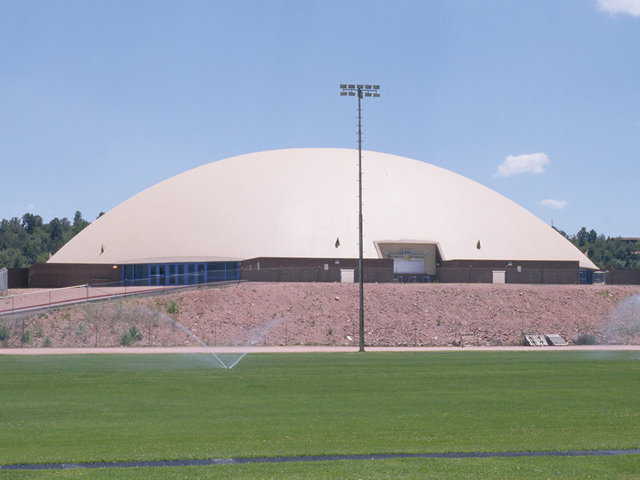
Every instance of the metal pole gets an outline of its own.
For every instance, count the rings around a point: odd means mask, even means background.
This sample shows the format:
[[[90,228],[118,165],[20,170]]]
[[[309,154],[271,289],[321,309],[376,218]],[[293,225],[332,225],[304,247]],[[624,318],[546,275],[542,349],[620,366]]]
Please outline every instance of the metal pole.
[[[364,285],[363,262],[363,225],[362,202],[362,141],[361,112],[362,90],[360,87],[357,92],[358,98],[358,167],[359,211],[359,257],[358,261],[359,277],[359,352],[365,352],[364,311]]]
[[[358,106],[357,105],[358,115],[358,200],[359,204],[358,211],[358,227],[359,249],[358,261],[359,303],[359,352],[365,352],[364,301],[364,272],[363,249],[363,229],[362,196],[363,192],[362,185],[362,101],[363,97],[372,97],[376,98],[380,97],[380,85],[346,84],[340,84],[340,96],[357,96]]]

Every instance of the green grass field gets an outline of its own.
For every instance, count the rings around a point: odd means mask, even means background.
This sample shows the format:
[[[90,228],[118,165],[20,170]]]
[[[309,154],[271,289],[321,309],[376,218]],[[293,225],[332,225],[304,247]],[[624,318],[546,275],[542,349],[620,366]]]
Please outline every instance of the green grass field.
[[[0,464],[61,462],[362,453],[414,453],[460,451],[551,450],[640,448],[640,352],[465,352],[457,353],[250,354],[233,370],[214,369],[204,356],[151,355],[0,357]],[[640,478],[640,456],[609,457],[353,461],[260,465],[27,472],[0,472],[0,479],[47,478],[280,478]]]

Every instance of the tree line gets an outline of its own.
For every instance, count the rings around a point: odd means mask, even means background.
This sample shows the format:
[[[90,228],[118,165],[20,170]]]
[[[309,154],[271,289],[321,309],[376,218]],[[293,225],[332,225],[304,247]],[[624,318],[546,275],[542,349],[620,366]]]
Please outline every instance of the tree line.
[[[91,223],[84,219],[80,211],[76,211],[72,221],[67,218],[54,218],[46,224],[40,215],[28,213],[19,218],[4,219],[0,221],[0,267],[15,268],[28,267],[35,263],[45,262],[66,243]],[[595,264],[604,269],[618,269],[627,268],[640,269],[640,242],[632,242],[616,237],[609,237],[583,227],[575,234],[570,235],[561,230],[555,229],[587,255]]]
[[[598,234],[594,229],[588,230],[583,226],[575,235],[569,235],[564,231],[555,229],[560,233],[584,253],[597,265],[602,269],[640,269],[640,242],[636,241],[635,242],[619,237],[610,237],[603,234]]]
[[[61,247],[82,230],[90,223],[83,218],[80,211],[76,211],[72,221],[65,217],[61,218],[54,218],[47,223],[44,222],[41,216],[28,213],[19,218],[4,219],[0,221],[0,267],[15,268],[29,267],[33,264],[46,262],[52,254],[58,251]]]

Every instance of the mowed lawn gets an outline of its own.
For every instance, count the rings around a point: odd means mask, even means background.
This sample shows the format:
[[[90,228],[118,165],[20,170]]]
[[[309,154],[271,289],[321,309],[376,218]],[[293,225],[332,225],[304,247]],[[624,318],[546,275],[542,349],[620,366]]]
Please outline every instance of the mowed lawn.
[[[212,368],[213,363],[204,355],[0,356],[0,464],[61,462],[362,453],[413,453],[463,451],[502,451],[640,448],[640,352],[535,352],[505,352],[298,354],[250,354],[231,370]],[[451,468],[475,471],[476,478],[518,477],[518,472],[556,473],[565,477],[594,468],[635,478],[633,471],[640,472],[640,458],[628,456],[612,458],[418,460],[267,465],[232,465],[201,468],[104,470],[60,472],[51,478],[245,478],[290,478],[329,478],[345,478],[366,472],[366,478],[394,478],[393,471],[408,478],[424,478],[431,471],[440,472],[436,478],[450,478]],[[40,478],[48,472],[1,472],[7,478]],[[319,475],[318,465],[328,466]],[[319,477],[299,473],[317,472]]]

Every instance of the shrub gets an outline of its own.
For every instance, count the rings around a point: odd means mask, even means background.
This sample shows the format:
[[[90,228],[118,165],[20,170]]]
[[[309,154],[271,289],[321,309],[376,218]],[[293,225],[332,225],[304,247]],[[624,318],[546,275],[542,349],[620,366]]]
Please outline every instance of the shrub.
[[[166,305],[166,310],[168,314],[175,314],[179,313],[179,307],[176,301],[172,300]]]
[[[9,329],[5,326],[4,325],[0,325],[0,341],[5,341],[9,338],[10,334],[10,333]]]
[[[87,328],[85,324],[84,323],[80,323],[76,326],[75,331],[75,335],[81,337],[85,335],[86,333]]]
[[[43,342],[43,347],[50,347],[52,344],[51,339],[49,337],[45,337],[45,338]]]
[[[20,339],[22,344],[27,344],[31,343],[31,332],[27,330],[21,335],[21,339]]]
[[[122,346],[127,346],[131,345],[136,342],[142,340],[143,337],[141,332],[135,326],[131,326],[129,330],[122,335],[120,342]]]
[[[591,334],[579,334],[575,341],[575,344],[582,345],[593,345],[597,344],[597,340],[595,335]]]

